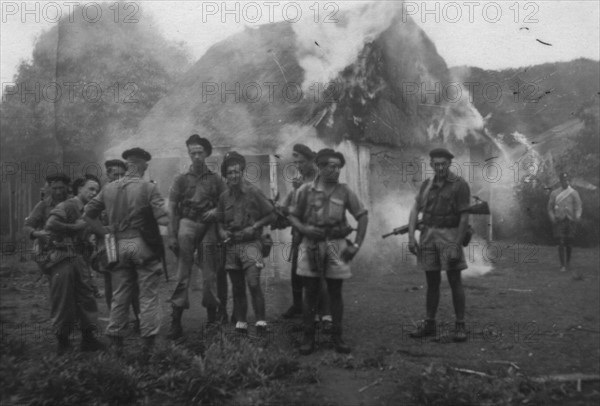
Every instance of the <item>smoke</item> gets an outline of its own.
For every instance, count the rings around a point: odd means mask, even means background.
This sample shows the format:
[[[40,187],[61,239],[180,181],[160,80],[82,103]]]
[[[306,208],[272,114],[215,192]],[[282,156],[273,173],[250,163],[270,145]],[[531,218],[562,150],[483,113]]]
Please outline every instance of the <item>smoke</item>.
[[[333,79],[346,67],[354,63],[359,53],[363,49],[364,45],[376,39],[389,25],[401,6],[401,2],[391,1],[380,1],[365,4],[360,2],[356,7],[342,12],[335,16],[337,22],[317,24],[292,24],[297,37],[297,55],[300,66],[306,71],[302,89],[307,91],[311,86],[328,83]]]

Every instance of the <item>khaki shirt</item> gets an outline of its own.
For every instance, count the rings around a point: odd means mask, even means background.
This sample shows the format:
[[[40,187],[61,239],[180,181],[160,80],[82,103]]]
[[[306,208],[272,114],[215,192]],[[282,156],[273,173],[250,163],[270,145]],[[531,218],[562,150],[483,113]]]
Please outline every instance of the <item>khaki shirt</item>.
[[[345,213],[347,209],[355,219],[357,219],[368,212],[358,197],[346,184],[338,183],[333,191],[328,195],[325,191],[317,189],[318,177],[315,181],[302,185],[298,190],[295,204],[289,212],[304,223],[309,225],[325,227],[334,226],[343,226],[347,224]]]
[[[187,173],[181,174],[176,177],[169,193],[169,201],[178,205],[182,203],[186,203],[190,202],[199,207],[206,207],[208,210],[217,206],[219,197],[227,188],[225,183],[221,176],[209,170],[205,165],[201,171],[195,172],[192,165]]]
[[[467,210],[470,206],[470,189],[468,184],[462,177],[452,174],[439,186],[433,179],[426,180],[421,186],[419,193],[416,197],[416,202],[418,210],[424,214],[424,220],[427,225],[450,227],[457,227],[460,220],[461,213]],[[424,194],[430,182],[433,182],[427,194],[426,200]],[[430,219],[433,224],[428,224]]]
[[[223,224],[224,228],[229,231],[239,231],[251,226],[264,217],[270,214],[274,211],[274,207],[259,188],[243,180],[239,191],[230,189],[222,194],[219,199],[217,218],[219,222]]]
[[[45,225],[50,215],[50,213],[59,203],[52,200],[51,196],[49,196],[44,199],[36,204],[32,211],[29,215],[25,220],[24,225],[27,235],[31,237],[31,233],[36,230],[41,230]]]
[[[141,213],[145,208],[150,208],[155,219],[157,220],[167,215],[163,199],[159,192],[156,184],[145,181],[139,177],[126,175],[125,177],[107,184],[96,197],[89,202],[85,207],[85,215],[94,219],[99,217],[103,210],[106,210],[107,219],[109,224],[118,226],[115,231],[121,232],[128,230],[138,230],[145,225],[145,221]]]

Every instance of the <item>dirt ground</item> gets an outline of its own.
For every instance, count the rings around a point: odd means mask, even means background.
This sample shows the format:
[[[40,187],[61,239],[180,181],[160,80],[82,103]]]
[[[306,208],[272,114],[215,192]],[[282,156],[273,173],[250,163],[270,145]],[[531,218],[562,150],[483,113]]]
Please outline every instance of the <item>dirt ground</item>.
[[[424,276],[416,267],[414,260],[392,244],[382,246],[377,255],[359,255],[353,265],[353,278],[344,283],[345,314],[344,319],[346,341],[353,347],[352,355],[337,355],[326,337],[319,337],[321,343],[314,354],[299,360],[318,369],[319,383],[298,388],[299,402],[347,405],[411,404],[409,380],[438,364],[492,374],[499,369],[507,370],[512,362],[520,373],[530,376],[577,373],[600,374],[600,325],[599,248],[574,249],[572,266],[578,268],[585,280],[575,282],[568,273],[560,273],[554,247],[536,247],[496,242],[494,252],[499,252],[490,272],[480,276],[464,278],[467,303],[466,319],[469,331],[469,341],[460,344],[445,341],[443,333],[432,339],[414,340],[407,337],[414,323],[424,316]],[[0,314],[2,344],[14,338],[54,351],[54,339],[47,334],[49,309],[47,297],[47,283],[31,262],[22,262],[14,255],[5,255],[2,260]],[[267,296],[267,312],[271,325],[271,337],[288,345],[291,352],[295,352],[294,339],[301,337],[278,317],[291,304],[289,277],[284,271],[277,278],[268,269],[262,277]],[[201,291],[193,290],[192,309],[184,314],[184,327],[187,333],[198,331],[205,320],[205,311],[200,307]],[[454,321],[450,290],[444,278],[437,321],[447,323],[449,332]],[[600,383],[583,381],[581,396],[575,404],[595,404],[600,398]],[[162,284],[161,293],[164,327],[161,334],[166,334],[168,322],[168,295],[173,291],[175,267],[171,266],[171,282]],[[108,311],[103,299],[97,299],[104,326]],[[250,321],[255,320],[250,309]]]

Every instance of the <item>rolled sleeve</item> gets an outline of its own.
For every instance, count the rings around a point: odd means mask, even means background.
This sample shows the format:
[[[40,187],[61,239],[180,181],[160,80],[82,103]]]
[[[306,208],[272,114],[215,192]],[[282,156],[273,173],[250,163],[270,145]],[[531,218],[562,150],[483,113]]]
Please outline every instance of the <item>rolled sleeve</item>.
[[[459,212],[462,213],[468,210],[470,206],[470,201],[471,197],[470,194],[470,189],[468,183],[462,179],[460,179],[458,188],[456,196],[456,206]]]
[[[274,207],[271,203],[262,192],[258,189],[254,189],[253,197],[256,202],[258,211],[260,218],[262,218],[270,214],[274,211]]]
[[[104,194],[101,190],[100,193],[87,203],[84,209],[84,214],[88,217],[94,219],[98,218],[105,209],[104,198]]]
[[[302,220],[306,209],[308,193],[310,185],[308,184],[304,184],[296,191],[296,195],[290,207],[290,214],[296,217],[301,220]]]
[[[31,238],[31,233],[37,229],[44,227],[44,213],[46,205],[45,201],[39,201],[36,205],[28,217],[25,219],[24,226],[25,229]]]
[[[150,195],[150,205],[151,205],[154,217],[157,220],[168,215],[165,206],[165,202],[163,198],[160,194],[155,184],[151,184]]]
[[[182,184],[184,180],[184,175],[178,175],[175,180],[169,192],[169,201],[171,202],[178,203],[183,199],[183,195],[185,187]]]
[[[347,188],[347,203],[346,201],[348,211],[352,214],[352,216],[356,219],[366,214],[367,214],[367,210],[356,194],[351,189]]]

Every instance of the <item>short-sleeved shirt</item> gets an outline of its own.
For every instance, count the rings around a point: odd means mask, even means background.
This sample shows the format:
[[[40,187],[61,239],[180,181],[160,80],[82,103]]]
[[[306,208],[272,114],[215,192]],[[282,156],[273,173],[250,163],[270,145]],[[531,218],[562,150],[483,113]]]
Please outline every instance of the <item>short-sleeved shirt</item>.
[[[106,210],[107,219],[109,224],[116,225],[118,229],[114,231],[122,232],[128,230],[137,230],[144,226],[145,221],[142,215],[142,210],[150,208],[155,219],[157,220],[168,215],[164,206],[164,200],[160,194],[156,184],[145,181],[139,177],[127,175],[125,177],[107,184],[96,197],[86,204],[84,211],[86,216],[94,219],[99,217],[103,210]]]
[[[169,202],[177,204],[184,204],[189,202],[200,207],[207,207],[208,209],[216,207],[219,197],[227,188],[223,178],[219,175],[209,170],[206,165],[199,171],[194,171],[193,165],[187,173],[181,174],[176,177],[169,193]]]
[[[322,190],[317,189],[318,178],[313,182],[307,183],[303,185],[298,189],[295,205],[291,208],[290,213],[301,220],[303,223],[314,226],[326,227],[333,226],[342,226],[346,224],[346,220],[345,211],[348,210],[355,219],[357,219],[368,212],[358,197],[346,184],[338,183],[332,192],[328,193]]]
[[[554,215],[557,220],[566,219],[573,221],[579,220],[582,213],[582,202],[578,192],[574,189],[570,187],[566,189],[559,187],[551,192],[548,205],[548,210]]]
[[[424,220],[427,225],[435,225],[449,227],[457,227],[460,219],[460,215],[470,207],[470,189],[468,184],[463,178],[451,173],[446,180],[440,185],[436,183],[433,179],[426,180],[421,186],[419,193],[416,198],[416,202],[419,212],[423,212],[424,216]],[[424,195],[427,189],[429,189],[425,201]],[[428,224],[430,219],[433,224]]]
[[[218,211],[217,217],[219,222],[223,224],[224,228],[229,231],[239,231],[254,224],[262,218],[270,214],[274,211],[274,207],[259,188],[251,184],[243,179],[241,186],[238,191],[231,188],[223,193],[219,198]]]
[[[60,257],[64,258],[69,257],[73,257],[82,252],[87,245],[87,238],[89,234],[87,230],[81,231],[67,231],[59,233],[52,231],[50,238],[54,245],[68,244],[71,247],[67,250],[62,250]],[[56,217],[60,222],[68,224],[75,224],[78,219],[83,215],[84,204],[78,197],[74,197],[60,203],[50,211],[47,224],[52,217]]]
[[[56,206],[60,202],[56,202],[49,196],[44,199],[36,204],[30,215],[25,219],[24,226],[30,236],[32,231],[43,229],[50,215],[50,213]]]

